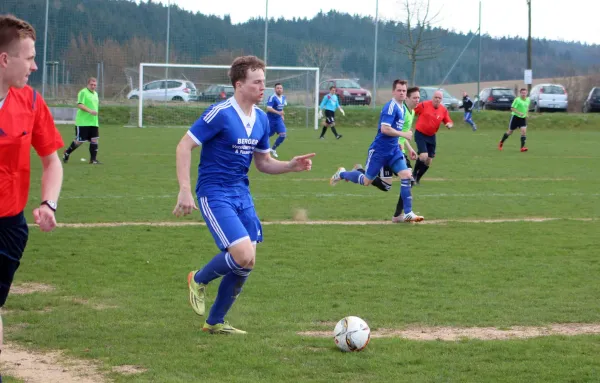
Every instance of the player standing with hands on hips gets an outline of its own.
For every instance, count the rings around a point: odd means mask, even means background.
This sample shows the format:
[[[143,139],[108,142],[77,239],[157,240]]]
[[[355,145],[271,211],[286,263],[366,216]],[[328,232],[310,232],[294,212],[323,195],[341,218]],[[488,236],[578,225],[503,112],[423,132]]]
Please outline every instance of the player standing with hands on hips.
[[[191,127],[178,144],[176,152],[177,176],[180,188],[177,202],[173,214],[177,216],[187,215],[198,209],[193,198],[190,185],[191,151],[202,144],[196,192],[202,215],[220,251],[200,270],[190,272],[188,276],[189,297],[191,305],[196,314],[204,316],[207,284],[222,276],[215,301],[203,326],[203,331],[220,334],[243,334],[247,332],[235,328],[225,321],[225,317],[240,293],[255,264],[256,246],[263,238],[261,223],[256,213],[249,187],[248,173],[252,160],[260,172],[272,174],[307,171],[311,169],[313,153],[295,157],[288,161],[279,161],[270,156],[269,133],[269,123],[265,112],[256,106],[263,98],[265,87],[265,63],[254,56],[242,56],[234,60],[229,71],[229,76],[234,87],[234,96],[223,102],[210,106]]]
[[[11,15],[0,15],[0,309],[5,304],[12,283],[28,240],[29,233],[24,211],[28,199],[30,182],[30,150],[32,146],[40,157],[42,164],[41,204],[33,210],[34,221],[44,233],[51,231],[56,227],[55,213],[62,183],[63,171],[57,152],[64,144],[60,134],[56,128],[50,111],[41,96],[27,84],[29,75],[38,69],[35,60],[35,30],[30,24]],[[0,315],[0,353],[2,349],[3,328]]]
[[[331,85],[329,94],[325,95],[319,107],[319,118],[323,118],[323,114],[322,110],[325,109],[325,123],[323,127],[320,139],[324,139],[324,137],[328,127],[331,129],[337,139],[342,138],[342,135],[338,134],[335,128],[335,110],[339,109],[341,113],[345,116],[345,112],[341,107],[339,100],[336,94],[336,87]]]

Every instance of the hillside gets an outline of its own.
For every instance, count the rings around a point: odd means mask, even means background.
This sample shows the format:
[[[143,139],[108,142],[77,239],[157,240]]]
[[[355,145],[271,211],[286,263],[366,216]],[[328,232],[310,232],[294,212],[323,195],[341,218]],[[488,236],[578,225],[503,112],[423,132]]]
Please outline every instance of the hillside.
[[[124,0],[50,0],[48,35],[48,61],[59,61],[58,81],[80,82],[91,73],[96,74],[97,62],[104,62],[106,80],[125,86],[123,72],[126,67],[135,67],[141,60],[165,62],[166,7],[151,0],[140,4]],[[320,64],[325,67],[325,75],[339,75],[356,77],[368,86],[372,77],[374,29],[372,19],[335,12],[317,14],[313,19],[272,20],[269,25],[269,65],[296,66],[315,60],[309,48],[320,50],[330,65]],[[170,62],[217,64],[227,63],[234,55],[245,54],[263,55],[264,20],[254,19],[242,24],[233,25],[228,17],[222,18],[194,13],[171,6]],[[533,40],[533,71],[537,78],[584,74],[597,69],[600,62],[600,46],[544,40]],[[486,35],[482,41],[482,81],[494,81],[521,77],[525,62],[525,40],[513,38],[494,39]],[[417,83],[437,84],[441,81],[472,36],[434,28],[429,34],[437,37],[444,51],[435,59],[420,63],[417,70]],[[406,29],[401,23],[389,22],[379,25],[378,77],[384,82],[393,78],[409,76],[409,62],[399,51],[398,43]],[[37,28],[39,35],[37,47],[39,58],[43,50],[43,37],[45,0],[3,0],[0,5],[0,13],[11,12],[31,22]],[[447,83],[462,83],[475,81],[477,74],[477,44],[475,39],[449,77]],[[38,75],[31,78],[34,83],[41,79]]]

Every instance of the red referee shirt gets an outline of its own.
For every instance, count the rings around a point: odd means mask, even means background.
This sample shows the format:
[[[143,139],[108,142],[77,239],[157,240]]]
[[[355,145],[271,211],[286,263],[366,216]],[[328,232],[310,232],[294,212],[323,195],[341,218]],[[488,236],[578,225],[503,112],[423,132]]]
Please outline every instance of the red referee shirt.
[[[55,126],[49,109],[39,93],[37,93],[34,102],[34,91],[29,85],[21,89],[10,88],[3,105],[0,109],[0,217],[7,217],[17,215],[25,208],[28,197],[30,181],[30,148],[32,145],[40,157],[48,156],[64,146],[61,135]]]
[[[438,108],[434,108],[431,99],[418,104],[414,110],[415,114],[419,117],[415,126],[415,129],[425,135],[432,136],[438,132],[441,123],[447,124],[452,122],[448,112],[444,105],[439,104]]]

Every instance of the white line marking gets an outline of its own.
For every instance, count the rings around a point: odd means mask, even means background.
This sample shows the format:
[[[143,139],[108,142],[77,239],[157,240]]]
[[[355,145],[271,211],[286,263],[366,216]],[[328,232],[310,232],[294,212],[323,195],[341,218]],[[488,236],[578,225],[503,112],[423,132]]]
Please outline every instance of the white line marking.
[[[437,225],[451,223],[502,223],[531,222],[536,223],[563,220],[588,222],[597,221],[599,218],[562,218],[540,217],[529,217],[527,218],[520,218],[504,219],[500,218],[478,219],[449,219],[427,220],[414,225]],[[205,222],[190,221],[165,221],[161,222],[111,222],[89,223],[59,223],[57,226],[61,228],[86,228],[139,226],[164,227],[206,226]],[[353,226],[382,225],[406,225],[406,223],[395,224],[390,221],[343,221],[321,220],[313,221],[263,221],[261,225],[330,225]],[[36,224],[28,224],[32,227],[36,227]]]

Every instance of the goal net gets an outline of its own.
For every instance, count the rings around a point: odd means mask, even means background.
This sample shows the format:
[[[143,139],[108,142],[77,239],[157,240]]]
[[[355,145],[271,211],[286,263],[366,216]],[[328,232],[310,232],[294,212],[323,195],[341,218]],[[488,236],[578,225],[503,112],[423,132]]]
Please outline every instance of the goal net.
[[[233,88],[228,76],[229,65],[201,65],[146,63],[141,63],[138,70],[130,69],[126,71],[130,89],[127,95],[130,105],[130,117],[128,127],[190,127],[209,105],[225,100],[233,95]],[[268,66],[266,72],[266,87],[263,99],[259,106],[266,111],[267,100],[274,92],[274,86],[277,82],[282,84],[287,101],[285,109],[285,122],[288,129],[301,128],[318,128],[319,78],[319,69],[311,67],[282,67]]]

